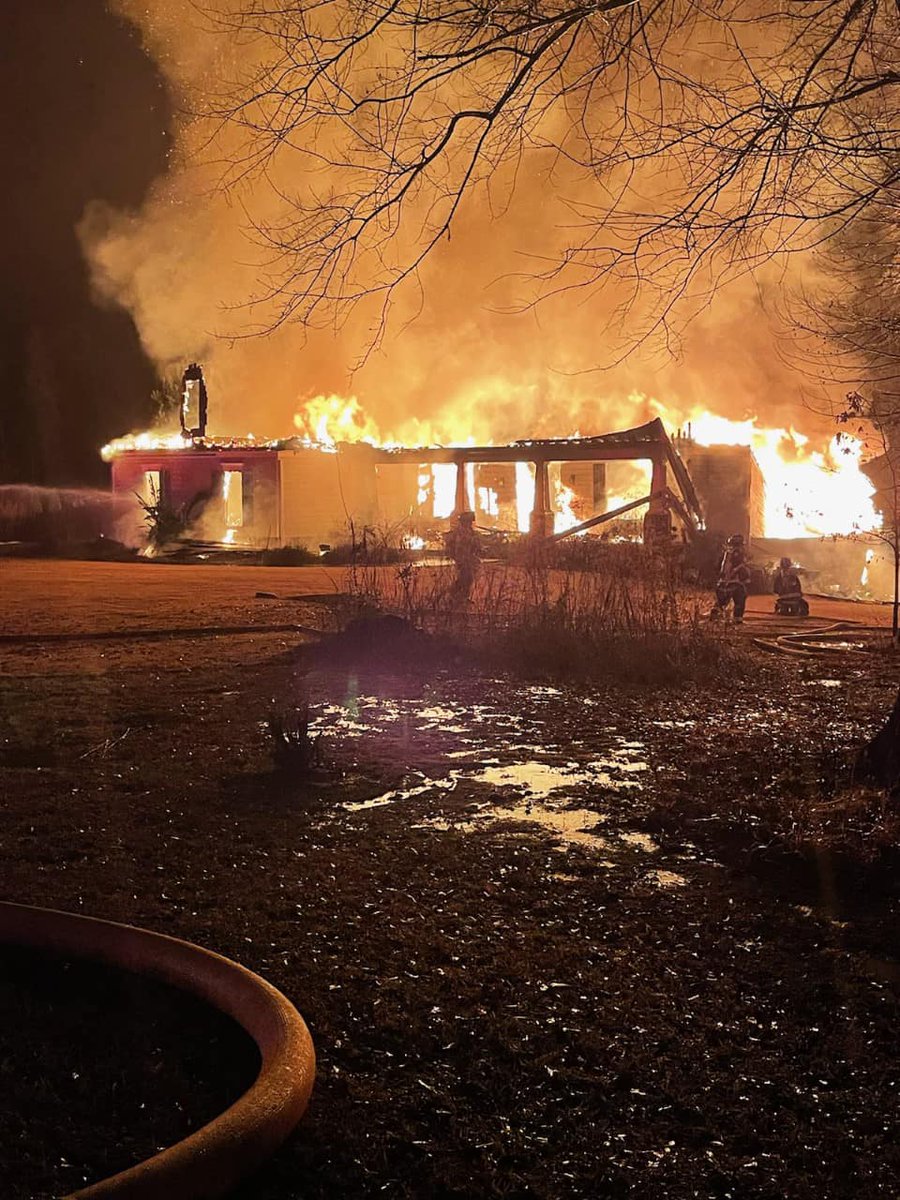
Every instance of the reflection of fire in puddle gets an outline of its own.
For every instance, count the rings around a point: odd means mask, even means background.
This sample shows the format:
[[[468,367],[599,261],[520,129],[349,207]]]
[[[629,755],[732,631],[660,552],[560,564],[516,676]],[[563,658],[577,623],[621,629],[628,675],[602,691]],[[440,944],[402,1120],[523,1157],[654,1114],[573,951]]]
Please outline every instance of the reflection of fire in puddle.
[[[423,782],[410,788],[392,790],[366,801],[346,804],[345,809],[352,811],[377,807],[423,794],[431,790],[453,790],[459,781],[487,784],[496,788],[512,788],[528,794],[529,798],[523,808],[528,809],[556,792],[569,792],[575,787],[600,786],[615,790],[641,788],[636,780],[615,778],[609,771],[639,772],[647,769],[646,764],[626,758],[624,746],[621,751],[613,751],[611,758],[598,760],[582,765],[572,761],[561,766],[537,761],[500,765],[497,759],[475,771],[452,770],[447,777],[436,779],[422,778]],[[595,822],[605,818],[589,810],[584,811],[590,812]],[[640,840],[645,835],[635,834],[627,836]],[[552,813],[577,811],[548,809]],[[501,814],[519,810],[501,809]],[[459,757],[453,753],[446,757]]]
[[[552,833],[566,843],[587,845],[594,849],[609,848],[610,840],[590,830],[608,819],[603,815],[587,809],[556,809],[527,802],[510,808],[487,807],[459,822],[438,818],[425,820],[412,828],[427,828],[471,833],[481,831],[499,823],[508,824],[530,824]]]
[[[645,882],[652,883],[661,888],[678,888],[686,885],[687,881],[685,877],[677,873],[664,870],[655,869],[647,872],[643,878]]]
[[[627,758],[624,748],[615,752],[607,759],[598,760],[582,765],[573,761],[562,766],[536,761],[498,766],[488,766],[465,777],[475,782],[483,782],[495,787],[513,787],[527,792],[536,800],[546,799],[552,793],[577,786],[596,785],[616,789],[638,789],[641,785],[635,780],[614,778],[609,771],[639,772],[646,769],[646,764]]]
[[[620,840],[630,845],[649,853],[653,853],[658,851],[659,847],[649,835],[639,832],[626,832],[619,835]]]
[[[351,803],[346,803],[343,807],[347,810],[353,812],[385,806],[399,800],[405,800],[435,790],[454,790],[458,778],[454,774],[450,777],[445,779],[430,780],[420,785],[405,790],[397,789],[385,793],[366,801]]]
[[[564,757],[544,735],[547,727],[487,704],[463,705],[446,699],[439,702],[362,696],[350,697],[344,705],[324,704],[310,725],[317,730],[376,733],[401,723],[428,734],[452,734],[457,748],[443,749],[444,761],[456,760],[445,776],[435,778],[413,771],[404,785],[365,801],[344,804],[345,811],[358,813],[433,794],[437,799],[466,784],[466,805],[455,812],[421,816],[412,828],[475,835],[493,832],[505,837],[526,838],[540,832],[554,839],[560,852],[574,845],[592,851],[592,869],[614,869],[625,859],[659,853],[659,845],[646,833],[609,829],[609,814],[590,807],[572,807],[575,802],[599,804],[616,793],[632,796],[643,790],[642,773],[649,771],[644,742],[630,741],[609,729],[602,757],[591,756],[586,762]],[[686,880],[672,871],[643,871],[641,880],[659,887],[680,887]],[[554,688],[534,688],[529,694],[549,701],[558,693]],[[693,722],[672,722],[672,727],[689,727]]]
[[[327,703],[320,705],[310,720],[310,729],[315,732],[363,734],[377,732],[380,727],[396,725],[402,721],[410,722],[419,732],[456,735],[458,741],[471,742],[478,740],[479,727],[488,726],[492,728],[500,722],[505,729],[521,728],[525,720],[518,714],[502,712],[488,705],[466,705],[449,702],[424,706],[420,700],[401,700],[365,695],[350,695],[344,703]]]
[[[468,833],[485,832],[495,826],[531,825],[550,833],[565,845],[578,844],[597,850],[626,849],[655,853],[660,849],[649,835],[639,832],[601,834],[597,827],[608,821],[608,815],[586,808],[565,807],[544,803],[552,795],[568,792],[574,787],[595,784],[614,787],[637,787],[636,782],[611,779],[606,770],[607,766],[622,767],[623,762],[603,760],[581,766],[574,762],[559,766],[535,761],[513,764],[485,766],[475,772],[453,771],[445,778],[429,780],[405,789],[395,789],[367,801],[346,804],[344,809],[353,812],[376,808],[422,795],[430,791],[453,791],[460,782],[487,784],[495,788],[509,788],[527,795],[516,804],[486,803],[470,806],[460,821],[447,816],[426,818],[411,828]],[[643,769],[644,764],[630,762],[631,769]],[[512,835],[520,831],[508,830]]]

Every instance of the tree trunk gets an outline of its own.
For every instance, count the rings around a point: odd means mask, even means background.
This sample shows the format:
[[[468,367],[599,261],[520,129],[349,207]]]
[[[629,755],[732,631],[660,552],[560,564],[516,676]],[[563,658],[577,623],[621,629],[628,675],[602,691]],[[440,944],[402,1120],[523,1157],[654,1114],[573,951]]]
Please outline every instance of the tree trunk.
[[[891,795],[900,795],[900,691],[886,723],[870,742],[865,745],[857,756],[854,769],[855,779],[881,784]]]

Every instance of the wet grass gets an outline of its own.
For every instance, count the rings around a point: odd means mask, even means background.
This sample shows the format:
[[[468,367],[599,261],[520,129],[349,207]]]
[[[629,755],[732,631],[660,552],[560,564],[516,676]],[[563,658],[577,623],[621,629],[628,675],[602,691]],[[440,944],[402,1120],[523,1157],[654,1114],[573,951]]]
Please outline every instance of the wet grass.
[[[0,1141],[4,1149],[4,1195],[14,1200],[46,1200],[121,1171],[183,1137],[223,1111],[251,1084],[258,1070],[258,1054],[252,1042],[230,1019],[187,995],[159,983],[99,965],[67,961],[4,945],[0,950]]]
[[[768,853],[791,854],[789,808],[823,799],[824,757],[851,749],[880,725],[896,684],[873,664],[826,667],[838,686],[823,687],[819,665],[759,658],[752,678],[678,687],[532,686],[515,677],[456,674],[427,661],[390,674],[317,662],[261,638],[233,646],[158,646],[148,660],[95,647],[21,650],[9,658],[0,687],[5,747],[34,747],[40,730],[55,730],[56,759],[49,767],[13,757],[0,767],[6,809],[0,873],[6,897],[91,911],[188,937],[236,957],[291,996],[310,1024],[321,1064],[311,1110],[291,1142],[240,1194],[242,1200],[290,1200],[294,1197],[672,1197],[893,1197],[900,1163],[893,1110],[898,996],[894,899],[840,877],[804,873],[791,890],[759,868]],[[313,729],[328,733],[331,775],[315,785],[286,783],[273,769],[267,716],[308,695]],[[540,812],[574,815],[583,838],[565,839]],[[98,1121],[109,1118],[109,1093],[92,1091]],[[393,791],[388,804],[354,808]],[[685,879],[682,887],[665,887],[667,872]],[[596,846],[585,816],[596,813]]]

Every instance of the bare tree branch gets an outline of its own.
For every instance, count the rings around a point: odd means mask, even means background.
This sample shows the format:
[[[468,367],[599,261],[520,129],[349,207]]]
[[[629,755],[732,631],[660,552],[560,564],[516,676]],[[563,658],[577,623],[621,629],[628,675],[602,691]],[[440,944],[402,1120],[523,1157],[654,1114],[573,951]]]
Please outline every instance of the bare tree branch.
[[[597,289],[610,277],[630,281],[632,297],[651,298],[651,325],[664,326],[675,304],[708,271],[727,279],[781,252],[817,245],[878,203],[898,176],[884,164],[900,162],[900,10],[894,0],[607,0],[595,3],[554,0],[249,0],[234,9],[207,11],[225,35],[247,39],[255,67],[210,100],[207,113],[228,149],[224,183],[240,192],[244,182],[264,183],[277,215],[252,213],[259,240],[271,253],[258,303],[269,307],[268,324],[338,318],[362,298],[379,295],[386,304],[397,285],[415,276],[440,240],[451,235],[463,202],[488,195],[492,178],[511,178],[527,162],[542,162],[565,174],[571,220],[547,262],[536,263],[527,303],[567,288]]]

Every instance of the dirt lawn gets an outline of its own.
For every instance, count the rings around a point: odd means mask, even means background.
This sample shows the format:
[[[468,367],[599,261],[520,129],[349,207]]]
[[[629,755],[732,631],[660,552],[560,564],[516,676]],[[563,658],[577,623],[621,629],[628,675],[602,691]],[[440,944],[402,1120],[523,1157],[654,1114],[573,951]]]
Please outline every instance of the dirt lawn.
[[[97,563],[55,560],[0,559],[0,632],[10,634],[188,627],[210,624],[272,624],[296,619],[296,602],[285,598],[333,593],[346,587],[346,569],[338,567],[224,567],[216,565],[167,565],[150,561],[137,563]],[[826,622],[848,621],[891,627],[891,606],[810,597],[811,617]],[[767,619],[772,612],[773,597],[750,596],[747,607],[748,623]],[[257,592],[274,592],[279,600],[264,606],[254,599]]]
[[[319,596],[342,586],[340,571],[72,563],[0,560],[0,781],[0,896],[148,925],[233,955],[286,991],[309,1021],[320,1062],[311,1111],[287,1145],[241,1193],[241,1200],[349,1197],[481,1198],[756,1197],[777,1200],[896,1197],[900,1167],[898,1116],[898,887],[891,813],[836,819],[841,758],[880,723],[896,692],[896,666],[873,654],[796,660],[761,654],[750,678],[675,690],[582,687],[426,667],[389,670],[311,662],[304,635],[268,627],[321,621]],[[89,1096],[138,1154],[154,1150],[160,1114],[124,1112],[82,1073],[49,1081],[50,1100],[80,1125],[33,1149],[42,1187],[7,1162],[7,1195],[48,1196],[96,1177]],[[291,781],[274,772],[266,717],[309,702],[329,768],[310,783]],[[817,618],[882,623],[888,610],[814,602]],[[0,1130],[29,1121],[14,1080],[0,1099]],[[154,630],[258,625],[258,632],[208,637],[157,637]],[[147,638],[51,641],[47,634],[142,630]],[[203,1117],[180,1095],[184,1133]]]

